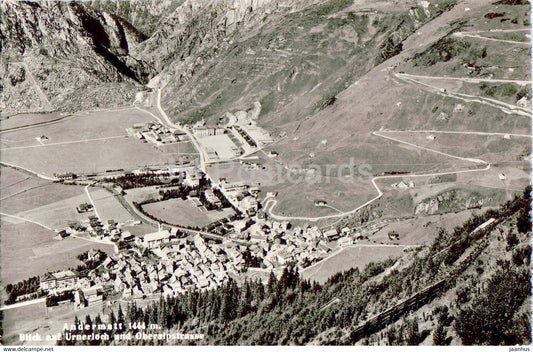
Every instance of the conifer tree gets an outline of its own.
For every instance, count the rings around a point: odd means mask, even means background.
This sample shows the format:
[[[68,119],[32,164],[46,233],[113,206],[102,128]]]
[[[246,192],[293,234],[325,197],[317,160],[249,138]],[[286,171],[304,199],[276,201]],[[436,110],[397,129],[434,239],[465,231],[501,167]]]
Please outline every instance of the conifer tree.
[[[446,331],[445,331],[443,323],[442,323],[439,318],[439,321],[433,333],[433,344],[439,346],[446,345],[446,341],[447,335]]]

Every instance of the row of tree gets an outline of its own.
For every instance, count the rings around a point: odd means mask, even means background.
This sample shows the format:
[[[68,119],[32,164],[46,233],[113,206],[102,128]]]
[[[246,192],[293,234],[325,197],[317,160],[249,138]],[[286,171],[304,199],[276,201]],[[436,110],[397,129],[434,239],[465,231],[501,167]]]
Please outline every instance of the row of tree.
[[[34,293],[38,293],[40,286],[40,280],[38,276],[35,276],[30,278],[14,284],[6,284],[5,291],[8,297],[9,298],[3,302],[6,304],[12,304],[16,302],[18,296],[20,296]]]

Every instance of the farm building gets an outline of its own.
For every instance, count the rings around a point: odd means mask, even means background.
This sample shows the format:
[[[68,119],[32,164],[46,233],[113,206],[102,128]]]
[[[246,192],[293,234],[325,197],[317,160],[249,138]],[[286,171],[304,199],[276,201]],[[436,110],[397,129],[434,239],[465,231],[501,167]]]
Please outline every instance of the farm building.
[[[351,245],[355,243],[354,239],[350,237],[341,237],[337,242],[337,244],[341,247],[345,247]]]
[[[327,239],[331,241],[331,240],[335,240],[339,238],[339,233],[337,229],[330,229],[332,230],[325,231],[323,234]]]

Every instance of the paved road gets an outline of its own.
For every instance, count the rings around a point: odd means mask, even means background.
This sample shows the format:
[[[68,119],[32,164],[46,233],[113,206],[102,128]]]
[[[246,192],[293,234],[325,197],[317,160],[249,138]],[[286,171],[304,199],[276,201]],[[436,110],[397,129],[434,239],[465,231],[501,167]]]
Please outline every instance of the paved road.
[[[407,142],[391,137],[382,135],[378,132],[372,132],[373,135],[395,141],[396,142],[409,145],[416,148],[465,161],[474,163],[477,165],[486,165],[482,168],[462,170],[455,171],[420,174],[407,174],[397,175],[377,176],[372,178],[371,182],[373,186],[378,193],[378,195],[365,203],[350,211],[330,215],[315,217],[291,216],[285,216],[273,213],[273,209],[277,204],[277,200],[272,197],[266,197],[264,200],[265,204],[265,208],[271,217],[277,220],[300,220],[314,222],[323,220],[339,218],[354,214],[361,209],[371,204],[382,197],[383,193],[376,181],[387,179],[392,179],[402,177],[430,177],[466,173],[487,171],[490,167],[490,163],[480,159],[471,158],[467,158],[446,153]]]
[[[471,158],[467,158],[458,156],[443,152],[433,149],[416,145],[416,144],[408,142],[392,137],[384,135],[381,133],[376,131],[371,134],[384,138],[391,140],[398,143],[408,145],[416,148],[434,153],[448,157],[453,158],[460,160],[474,163],[479,164],[489,164],[485,161],[480,159]]]
[[[329,208],[333,210],[339,212],[337,213],[342,213],[342,211],[337,208],[334,207],[330,205],[327,204],[321,207],[324,207]]]
[[[69,236],[71,237],[87,241],[96,243],[109,245],[114,246],[114,243],[110,241],[106,240],[102,240],[94,238],[84,237],[73,234]]]
[[[350,211],[342,213],[318,217],[283,216],[272,212],[278,201],[272,197],[265,198],[265,208],[273,219],[280,220],[303,220],[312,222],[327,219],[340,218],[354,213],[379,199],[383,194],[376,182],[377,180],[404,177],[429,177],[453,174],[477,172],[487,171],[491,165],[485,161],[480,159],[460,157],[428,148],[423,147],[391,137],[382,135],[378,131],[371,134],[414,147],[446,156],[473,163],[486,165],[484,168],[472,170],[463,170],[448,172],[421,174],[413,174],[382,176],[374,177],[371,181],[378,194],[378,195],[362,205]],[[468,82],[476,83],[488,81],[494,83],[513,83],[523,85],[529,85],[532,81],[491,79],[463,78],[413,75],[402,73],[396,73],[390,69],[390,75],[401,80],[423,86],[430,89],[430,92],[439,94],[445,96],[451,96],[462,100],[466,102],[477,102],[495,107],[508,114],[517,114],[531,118],[531,110],[522,108],[517,106],[492,99],[470,95],[457,93],[444,93],[441,88],[416,80],[416,78],[421,79],[435,79],[458,80]],[[510,134],[508,134],[518,137],[531,137],[528,135]],[[486,132],[472,132],[469,134],[485,135]],[[493,133],[489,135],[505,135],[505,133]],[[444,133],[456,133],[453,131],[448,131]],[[466,33],[462,34],[473,34],[472,32]],[[434,131],[435,134],[441,131]],[[468,134],[466,131],[461,134]],[[501,30],[503,33],[507,30]]]
[[[89,201],[93,207],[93,209],[97,218],[98,218],[101,223],[102,221],[102,220],[99,215],[95,204],[91,195],[88,188],[91,186],[90,184],[88,185],[86,185],[84,189],[87,196],[89,200]]]
[[[208,178],[210,177],[207,175],[206,166],[206,158],[203,150],[200,146],[194,135],[189,130],[182,127],[173,123],[163,109],[161,105],[161,89],[158,88],[156,104],[157,102],[157,107],[163,118],[165,122],[158,120],[168,127],[179,130],[186,133],[191,141],[198,152],[200,156],[200,168]]]
[[[531,138],[531,135],[494,132],[460,131],[439,131],[435,130],[417,131],[409,131],[377,131],[371,133],[373,135],[416,148],[439,154],[445,156],[481,165],[486,165],[484,168],[471,170],[463,170],[448,172],[421,174],[412,174],[381,176],[374,177],[371,181],[378,194],[378,195],[362,205],[350,211],[337,214],[315,217],[285,216],[273,213],[273,210],[278,201],[272,197],[265,198],[265,208],[273,219],[280,220],[302,220],[311,222],[328,219],[339,218],[352,214],[374,202],[380,198],[383,194],[376,182],[377,180],[404,177],[431,177],[444,175],[485,171],[490,168],[490,163],[480,159],[463,157],[424,147],[392,137],[381,134],[387,132],[397,133],[404,132],[427,133],[454,133],[478,135],[483,135],[502,136],[506,135],[518,137],[526,137]],[[484,79],[461,78],[449,77],[423,76],[397,73],[390,71],[393,76],[399,79],[421,85],[430,88],[431,92],[447,96],[453,96],[468,102],[477,102],[490,105],[496,107],[509,114],[516,114],[531,117],[531,111],[509,104],[495,100],[463,94],[453,93],[443,93],[440,87],[433,86],[417,80],[414,78],[425,79],[442,79],[459,80],[469,82],[473,82],[490,81],[496,83],[504,83],[531,84],[531,81]]]
[[[113,194],[114,196],[125,209],[135,218],[143,222],[157,226],[160,224],[157,221],[150,219],[140,212],[124,198],[124,196],[112,188],[106,187],[102,187],[104,188]]]
[[[379,132],[394,133],[421,133],[426,134],[426,133],[449,134],[461,134],[470,135],[493,136],[500,136],[521,137],[532,138],[532,135],[526,134],[503,133],[499,132],[487,132],[465,131],[451,131],[443,130],[445,131],[437,130],[383,130]]]
[[[277,200],[270,197],[265,198],[265,208],[273,219],[280,220],[300,220],[314,222],[322,220],[332,219],[344,217],[353,214],[376,201],[382,197],[383,193],[376,183],[376,181],[384,179],[392,179],[402,177],[430,177],[464,173],[481,172],[486,171],[490,169],[490,164],[487,164],[486,167],[480,169],[464,170],[445,172],[422,174],[405,174],[397,175],[379,176],[375,177],[370,181],[378,193],[378,195],[363,204],[352,210],[338,214],[335,214],[317,217],[286,216],[276,214],[272,212],[273,208],[277,205]]]
[[[58,181],[59,179],[55,177],[52,177],[44,175],[32,170],[28,169],[27,168],[2,161],[0,164],[9,167],[11,167],[17,170],[21,170],[25,172],[46,180],[51,181]]]
[[[421,245],[413,245],[395,244],[357,244],[352,246],[353,248],[362,247],[385,247],[404,248],[415,248],[423,246]]]
[[[199,234],[202,236],[220,240],[229,240],[241,244],[248,244],[248,242],[228,238],[211,232],[195,230],[184,227],[166,224],[159,223],[159,222],[150,218],[141,212],[129,202],[121,195],[114,190],[106,188],[112,192],[117,198],[121,204],[127,211],[138,219],[144,222],[158,226],[160,225],[168,227],[192,234]]]
[[[531,32],[531,28],[526,28],[522,29],[495,29],[483,30],[467,31],[459,32],[462,33],[472,34],[485,33],[492,33],[496,32],[501,33],[516,32],[520,32],[524,31]]]

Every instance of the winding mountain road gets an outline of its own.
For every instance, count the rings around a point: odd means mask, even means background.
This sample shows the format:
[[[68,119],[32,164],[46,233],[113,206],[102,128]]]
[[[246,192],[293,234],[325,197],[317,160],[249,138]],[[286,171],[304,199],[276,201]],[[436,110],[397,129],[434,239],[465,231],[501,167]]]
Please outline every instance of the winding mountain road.
[[[498,109],[507,114],[512,115],[513,114],[531,118],[531,110],[529,109],[510,104],[495,99],[460,93],[448,92],[440,87],[416,80],[415,77],[422,79],[447,79],[448,77],[416,76],[406,74],[391,72],[392,76],[400,80],[423,88],[429,92],[438,94],[442,96],[451,97],[470,103],[474,102],[484,104]],[[469,78],[459,79],[468,82]],[[516,82],[522,82],[521,80]]]
[[[440,76],[436,76],[416,75],[404,73],[398,73],[392,72],[398,77],[418,79],[424,79],[445,80],[458,81],[472,83],[480,83],[484,82],[495,83],[509,83],[521,85],[529,85],[533,82],[529,80],[516,80],[504,79],[482,78],[462,77]]]
[[[502,30],[498,31],[499,30],[494,30],[490,31],[480,31],[458,32],[454,33],[451,35],[460,38],[464,37],[468,37],[490,41],[501,42],[517,45],[531,46],[531,43],[527,41],[517,41],[502,39],[488,37],[480,35],[482,33],[506,32],[511,32],[522,31],[520,30],[510,30],[506,31]]]

